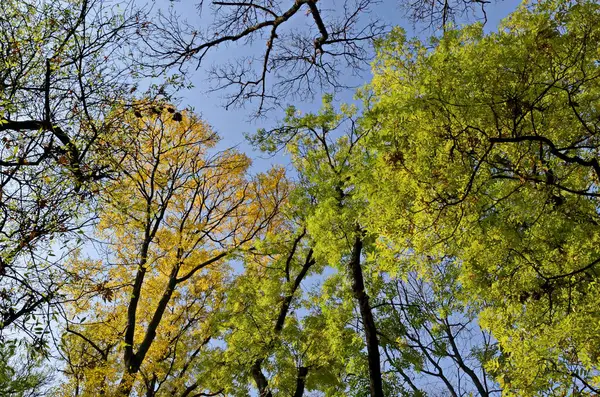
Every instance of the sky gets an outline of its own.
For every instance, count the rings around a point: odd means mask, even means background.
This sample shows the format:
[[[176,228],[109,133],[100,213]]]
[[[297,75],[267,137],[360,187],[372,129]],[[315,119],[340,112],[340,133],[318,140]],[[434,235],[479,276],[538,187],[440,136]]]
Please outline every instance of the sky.
[[[264,154],[252,150],[244,138],[244,133],[251,133],[260,128],[269,128],[282,118],[283,111],[273,111],[265,118],[251,120],[253,105],[249,105],[244,108],[236,108],[224,109],[223,92],[208,92],[209,84],[206,79],[206,67],[216,64],[225,64],[230,58],[233,51],[237,55],[241,52],[251,53],[254,49],[262,52],[264,41],[260,41],[252,48],[236,46],[221,47],[210,53],[206,63],[198,70],[191,69],[190,79],[194,88],[180,92],[182,106],[191,106],[207,121],[222,138],[220,149],[235,146],[253,158],[255,171],[262,171],[274,164],[288,165],[288,159],[282,154],[272,158],[266,158]],[[390,27],[399,25],[405,29],[409,37],[417,36],[424,40],[434,32],[421,26],[414,26],[408,19],[406,10],[401,8],[401,0],[381,0],[365,18],[378,18]],[[205,0],[202,20],[198,15],[197,0],[154,0],[154,10],[165,10],[171,6],[179,14],[181,19],[200,27],[206,22],[210,13]],[[517,7],[520,1],[514,0],[493,1],[486,5],[487,21],[485,27],[486,31],[494,31],[502,19]],[[372,76],[367,65],[365,70],[357,76],[347,69],[341,79],[344,84],[359,87],[369,82]],[[322,97],[318,94],[311,101],[293,102],[291,98],[289,102],[304,113],[318,110]],[[348,102],[353,100],[354,90],[350,89],[337,94],[335,98],[337,102]],[[322,0],[318,3],[321,8],[329,7],[334,8],[342,4],[344,0]],[[300,27],[308,22],[300,20],[291,20],[290,22]],[[284,8],[291,0],[281,1]]]

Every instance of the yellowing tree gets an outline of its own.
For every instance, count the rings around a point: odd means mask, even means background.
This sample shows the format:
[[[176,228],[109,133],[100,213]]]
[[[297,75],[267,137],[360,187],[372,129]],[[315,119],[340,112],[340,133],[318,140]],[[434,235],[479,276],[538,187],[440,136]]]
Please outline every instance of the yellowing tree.
[[[224,371],[211,356],[220,350],[209,342],[218,334],[217,326],[232,268],[228,260],[241,251],[251,249],[252,241],[277,223],[279,208],[287,194],[288,187],[282,170],[276,169],[252,178],[248,174],[250,162],[247,157],[232,149],[211,153],[219,138],[206,124],[190,112],[178,112],[169,105],[159,105],[149,111],[132,110],[125,118],[118,142],[122,152],[106,159],[120,172],[103,190],[97,232],[106,243],[103,258],[96,260],[74,257],[70,264],[73,302],[69,307],[66,331],[63,337],[63,348],[69,380],[62,393],[66,395],[155,395],[160,389],[170,395],[186,395],[203,390],[220,391],[219,377]]]

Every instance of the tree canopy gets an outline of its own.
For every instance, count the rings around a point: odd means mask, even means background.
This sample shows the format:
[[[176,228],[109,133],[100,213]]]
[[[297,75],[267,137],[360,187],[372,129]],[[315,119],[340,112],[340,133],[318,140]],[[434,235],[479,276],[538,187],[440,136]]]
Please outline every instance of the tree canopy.
[[[480,323],[497,339],[502,354],[487,365],[508,394],[559,393],[577,389],[589,394],[598,393],[596,337],[596,284],[598,257],[598,105],[598,5],[594,2],[544,2],[534,6],[523,5],[505,21],[497,33],[485,35],[480,25],[450,30],[430,48],[417,41],[407,41],[399,30],[381,44],[370,95],[368,123],[378,126],[371,142],[378,152],[370,170],[383,179],[366,193],[372,208],[373,227],[384,236],[387,242],[400,250],[410,245],[416,268],[450,257],[460,262],[460,284],[468,291],[470,304],[479,310]]]
[[[180,19],[174,8],[155,12],[135,3],[123,7],[102,0],[5,1],[0,4],[0,313],[0,394],[15,397],[50,395],[58,397],[325,396],[594,396],[600,394],[599,242],[600,5],[591,0],[544,0],[520,5],[494,32],[485,28],[485,1],[402,2],[415,22],[439,28],[429,40],[410,38],[400,26],[385,32],[383,20],[365,18],[375,1],[341,1],[338,11],[313,0],[215,2],[197,5],[215,19],[203,30]],[[212,70],[217,88],[230,88],[226,106],[255,102],[254,114],[265,116],[256,132],[246,134],[249,143],[264,154],[282,153],[290,163],[257,168],[241,147],[227,147],[211,125],[210,114],[199,115],[180,94],[193,62],[198,65],[221,46],[244,42],[252,52],[257,41],[265,44],[259,53],[236,52]],[[339,104],[334,94],[345,88],[343,64],[354,72],[372,58],[372,79],[357,91],[354,104]],[[308,112],[302,100],[322,94],[321,109]],[[480,8],[479,22],[458,25],[461,15]],[[278,120],[274,110],[290,100],[292,104]],[[308,24],[293,27],[301,15]]]

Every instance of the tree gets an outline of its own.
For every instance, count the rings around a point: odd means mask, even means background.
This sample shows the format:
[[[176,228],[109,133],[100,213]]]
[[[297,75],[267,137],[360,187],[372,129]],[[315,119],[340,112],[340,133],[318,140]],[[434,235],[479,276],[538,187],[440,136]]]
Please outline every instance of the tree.
[[[410,18],[415,26],[420,25],[424,25],[433,30],[445,30],[449,25],[457,23],[457,20],[469,20],[471,19],[480,20],[484,23],[487,22],[486,4],[491,3],[486,0],[437,0],[433,1],[413,0],[411,1],[401,1],[399,5],[407,10]]]
[[[325,258],[317,259],[314,247],[318,245],[309,235],[306,224],[312,215],[311,207],[317,200],[303,183],[297,183],[285,208],[287,222],[279,227],[276,234],[270,235],[246,257],[243,273],[238,276],[229,291],[228,298],[231,307],[224,340],[228,347],[226,355],[230,369],[243,383],[249,377],[260,396],[301,396],[312,391],[328,396],[347,395],[355,392],[351,384],[357,380],[368,382],[364,344],[359,327],[354,325],[355,317],[352,295],[343,274],[327,275],[331,269],[325,266]],[[247,395],[247,391],[242,391],[239,395]]]
[[[32,318],[50,310],[44,307],[60,298],[63,279],[59,259],[68,249],[61,246],[79,238],[74,232],[81,229],[92,217],[87,207],[91,194],[90,183],[105,176],[108,170],[95,161],[95,148],[101,136],[112,128],[112,121],[107,116],[115,103],[131,96],[137,79],[128,73],[133,72],[125,63],[128,40],[142,14],[132,9],[116,10],[117,4],[97,0],[57,1],[18,1],[6,0],[0,6],[0,49],[3,61],[0,67],[0,225],[0,330],[17,327],[39,340],[40,332],[29,332],[37,320]]]
[[[437,263],[432,257],[428,265],[415,268],[413,259],[402,250],[398,251],[386,243],[386,237],[369,228],[373,223],[365,197],[372,187],[370,181],[376,180],[371,168],[373,158],[368,144],[373,127],[355,116],[358,110],[344,105],[338,112],[334,109],[329,96],[324,99],[323,109],[317,114],[300,115],[296,108],[289,108],[285,125],[270,131],[262,130],[250,138],[265,151],[275,151],[286,145],[300,174],[299,189],[304,189],[308,197],[296,204],[307,218],[307,233],[314,242],[315,256],[343,271],[326,277],[320,291],[323,306],[330,306],[328,316],[339,317],[344,324],[341,328],[362,341],[359,345],[367,347],[367,355],[350,347],[344,373],[353,375],[339,378],[348,388],[345,393],[359,396],[366,395],[378,370],[373,368],[374,355],[379,364],[381,389],[369,392],[390,395],[435,395],[441,393],[452,395],[464,395],[471,392],[487,396],[501,392],[484,366],[497,356],[496,343],[490,335],[476,325],[477,309],[468,303],[458,279],[460,272],[456,262],[447,258]],[[364,231],[358,238],[363,246],[357,261],[355,226],[359,224]],[[333,327],[327,332],[339,337],[338,328]],[[376,344],[367,337],[370,331],[375,337]]]
[[[307,219],[307,229],[315,243],[314,249],[317,259],[346,271],[351,282],[351,288],[361,316],[366,344],[371,396],[383,396],[383,390],[378,337],[369,295],[366,289],[363,272],[365,252],[369,249],[371,238],[363,227],[361,221],[361,214],[364,203],[359,199],[355,199],[354,189],[360,174],[354,172],[361,169],[355,165],[361,161],[361,141],[368,132],[360,128],[355,122],[354,117],[355,109],[345,106],[339,114],[333,108],[331,96],[325,96],[322,110],[317,114],[298,115],[294,107],[288,108],[285,124],[271,131],[261,130],[252,138],[254,143],[266,150],[277,150],[281,144],[287,143],[293,161],[304,182],[305,188],[314,199]],[[348,132],[337,137],[339,127],[347,124]]]
[[[35,397],[44,395],[45,389],[48,385],[50,380],[49,371],[44,371],[40,369],[41,363],[40,356],[34,352],[25,352],[19,349],[15,340],[12,340],[7,343],[0,344],[0,392],[3,396],[12,397]]]
[[[287,193],[287,184],[281,170],[275,169],[252,178],[248,177],[249,158],[231,149],[210,154],[218,139],[206,124],[187,111],[178,112],[170,104],[157,104],[151,112],[129,111],[115,138],[124,150],[111,158],[123,177],[107,185],[102,193],[101,215],[98,231],[107,243],[105,258],[100,260],[73,258],[70,266],[73,300],[69,308],[63,344],[70,395],[114,394],[128,397],[134,390],[150,397],[166,390],[175,395],[187,396],[203,389],[215,394],[230,386],[219,383],[224,370],[217,367],[218,347],[208,343],[220,333],[219,324],[232,269],[227,261],[244,250],[251,250],[254,239],[277,225],[279,208]]]
[[[249,377],[260,396],[287,395],[302,397],[306,388],[319,389],[319,378],[336,384],[336,377],[331,375],[341,365],[329,356],[324,339],[323,319],[310,305],[301,285],[311,274],[318,274],[322,266],[317,266],[312,249],[307,247],[306,229],[298,231],[290,221],[286,227],[280,226],[276,234],[268,236],[244,261],[244,272],[237,277],[228,293],[229,317],[224,332],[224,341],[228,347],[224,357],[243,385]],[[307,311],[301,317],[297,311]]]
[[[389,254],[387,248],[380,248],[379,262],[389,268],[388,276],[381,275],[380,292],[375,298],[374,305],[377,309],[384,359],[390,371],[397,373],[398,394],[413,396],[438,395],[462,396],[467,395],[494,396],[503,392],[493,378],[494,373],[487,370],[485,366],[498,356],[497,345],[492,336],[477,325],[477,312],[470,306],[458,281],[459,269],[453,261],[447,260],[437,264],[431,263],[419,273],[415,271],[398,270],[403,262],[401,258],[385,259]]]
[[[277,1],[232,1],[211,1],[208,6],[201,0],[198,5],[199,12],[210,11],[206,29],[181,22],[183,18],[171,9],[167,14],[159,13],[158,17],[141,36],[149,49],[141,64],[162,70],[174,67],[185,67],[192,61],[199,67],[209,52],[218,47],[240,43],[245,46],[264,41],[264,50],[259,47],[258,54],[235,57],[229,63],[211,68],[209,73],[217,89],[231,89],[226,100],[226,106],[241,105],[253,100],[257,102],[257,114],[261,115],[275,105],[281,105],[283,98],[303,99],[313,95],[324,87],[338,89],[346,86],[340,78],[342,69],[351,68],[355,73],[365,67],[371,58],[369,46],[372,40],[383,33],[385,26],[376,20],[363,21],[362,16],[369,13],[373,0],[345,1],[333,9],[323,8],[317,0]],[[309,20],[309,27],[302,29],[291,28],[292,22],[299,22],[303,18]]]
[[[417,41],[406,41],[400,31],[395,31],[379,48],[374,80],[370,87],[370,113],[365,122],[376,130],[369,144],[374,158],[372,171],[380,179],[369,187],[370,226],[384,237],[390,246],[406,247],[407,241],[417,259],[453,257],[460,263],[459,282],[463,285],[472,305],[481,309],[480,322],[498,340],[501,356],[486,364],[508,395],[562,394],[589,395],[598,394],[597,330],[589,325],[597,322],[598,204],[598,64],[597,59],[600,10],[595,2],[548,2],[522,7],[505,20],[498,33],[484,35],[481,24],[448,30],[442,39],[434,40],[432,50]]]
[[[209,79],[212,83],[211,91],[225,90],[225,107],[240,106],[253,102],[257,104],[255,115],[262,116],[274,108],[286,105],[285,100],[303,101],[325,92],[351,89],[347,73],[355,76],[365,70],[373,57],[372,43],[388,31],[377,2],[372,0],[337,0],[326,2],[315,0],[274,1],[270,0],[250,1],[201,1],[196,4],[203,27],[185,22],[186,15],[181,15],[172,4],[167,12],[159,12],[155,20],[148,23],[139,33],[146,46],[140,63],[159,74],[174,67],[185,74],[193,64],[198,69],[217,48],[239,46],[240,55],[224,63],[218,63],[208,68]],[[396,2],[399,7],[406,9],[408,18],[417,26],[425,26],[435,30],[443,29],[458,18],[473,18],[486,20],[485,6],[489,0],[447,0],[425,1],[400,0]],[[253,47],[252,53],[246,50],[249,46]]]

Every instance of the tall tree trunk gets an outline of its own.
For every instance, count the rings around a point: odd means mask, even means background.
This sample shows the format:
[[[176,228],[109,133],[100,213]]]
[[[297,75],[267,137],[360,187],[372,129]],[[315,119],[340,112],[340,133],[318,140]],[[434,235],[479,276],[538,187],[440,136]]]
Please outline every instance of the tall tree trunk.
[[[363,275],[361,265],[361,257],[363,245],[362,237],[359,233],[355,239],[353,246],[349,264],[349,268],[352,279],[352,289],[355,299],[357,299],[364,328],[368,357],[368,362],[370,382],[370,393],[371,397],[383,397],[383,390],[380,363],[379,344],[377,336],[376,327],[372,313],[372,309],[369,302],[369,297],[365,291]]]

